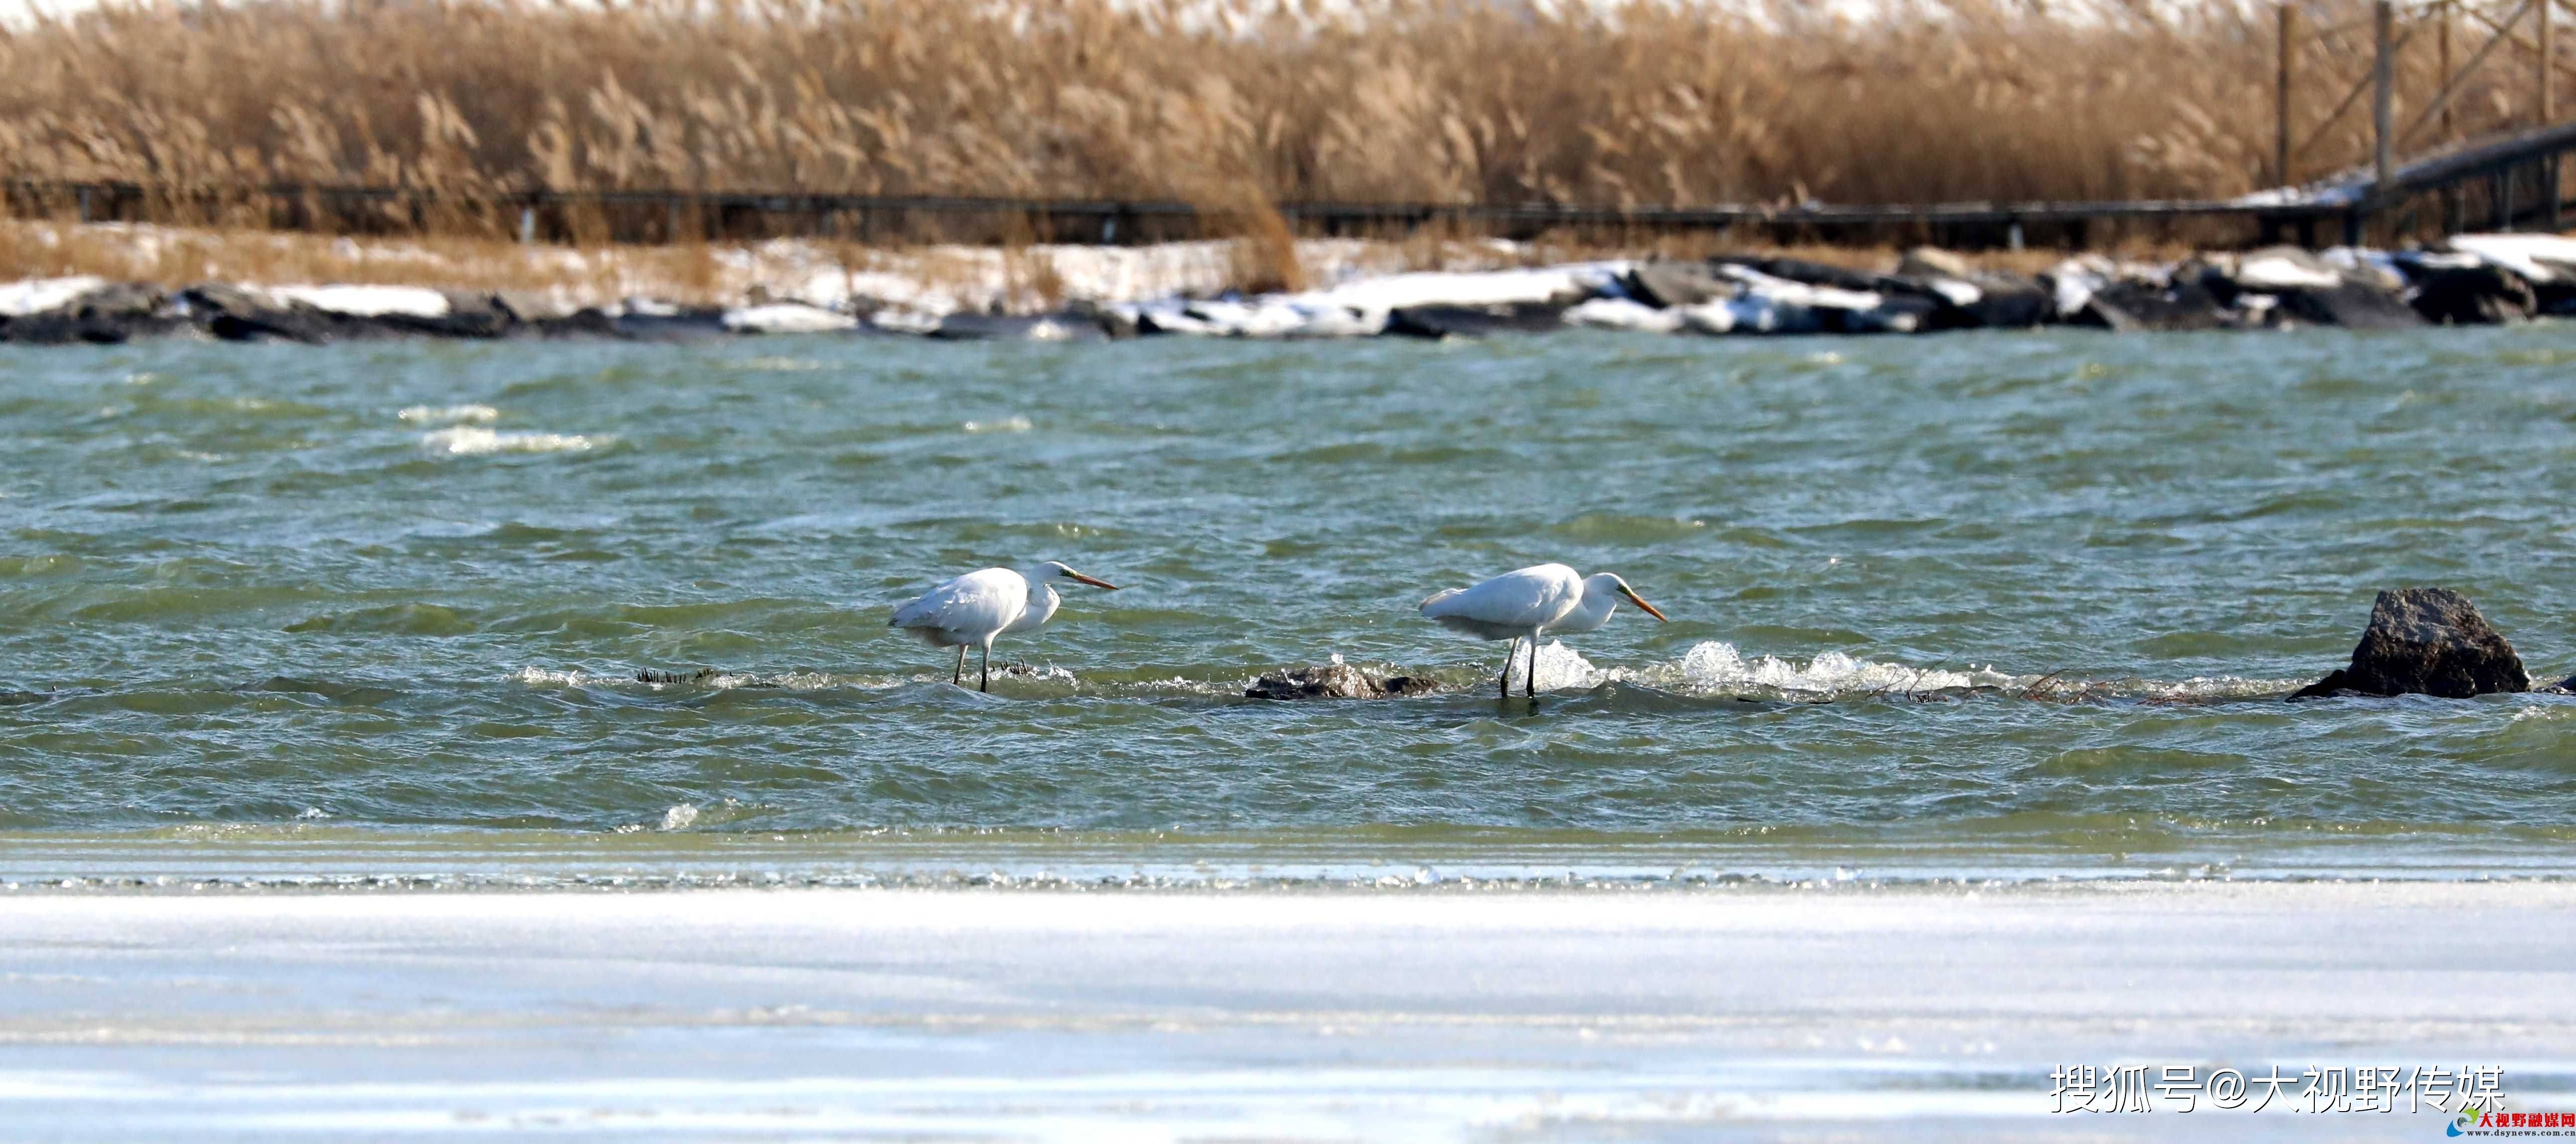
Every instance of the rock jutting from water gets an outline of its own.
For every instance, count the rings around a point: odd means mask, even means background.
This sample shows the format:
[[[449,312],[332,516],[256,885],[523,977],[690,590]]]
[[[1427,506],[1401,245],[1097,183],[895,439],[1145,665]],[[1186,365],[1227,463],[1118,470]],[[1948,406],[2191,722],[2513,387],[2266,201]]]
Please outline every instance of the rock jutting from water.
[[[1383,699],[1431,693],[1439,689],[1435,682],[1418,677],[1402,676],[1380,678],[1352,665],[1337,663],[1321,666],[1290,668],[1264,673],[1244,692],[1247,698],[1278,700],[1343,699]]]
[[[89,277],[0,283],[0,344],[107,344],[164,335],[314,343],[391,338],[590,338],[655,341],[772,334],[921,336],[939,340],[1085,342],[1146,336],[1478,338],[1588,328],[1671,335],[1892,334],[2063,325],[2131,332],[2319,327],[2385,329],[2434,324],[2490,324],[2576,311],[2576,238],[2508,234],[2455,236],[2436,247],[2394,252],[2339,247],[2318,254],[2291,247],[2202,254],[2168,266],[2076,255],[2033,277],[1980,267],[1966,255],[1927,247],[1909,252],[1886,274],[1782,256],[1720,255],[1700,260],[1607,260],[1518,269],[1374,274],[1348,269],[1340,281],[1305,291],[1251,296],[1174,294],[1174,285],[1104,278],[1042,313],[969,308],[916,282],[824,274],[799,297],[754,285],[738,306],[682,306],[639,297],[593,306],[523,291],[473,292],[406,286],[266,286],[206,282],[174,291]]]
[[[2529,676],[2511,644],[2489,624],[2465,596],[2448,588],[2420,587],[2381,591],[2350,664],[2289,697],[2295,699],[2348,695],[2385,696],[2416,694],[2453,698],[2530,690]]]

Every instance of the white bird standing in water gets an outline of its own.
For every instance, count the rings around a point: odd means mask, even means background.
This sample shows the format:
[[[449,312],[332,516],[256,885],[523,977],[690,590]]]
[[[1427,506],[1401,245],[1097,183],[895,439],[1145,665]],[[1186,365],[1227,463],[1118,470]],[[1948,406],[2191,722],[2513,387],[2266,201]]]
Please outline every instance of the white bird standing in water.
[[[1585,578],[1566,565],[1549,563],[1505,573],[1465,590],[1447,589],[1423,601],[1420,613],[1448,628],[1486,640],[1512,639],[1514,652],[1508,653],[1500,685],[1502,697],[1509,698],[1509,663],[1521,639],[1529,639],[1532,652],[1525,693],[1534,698],[1538,638],[1544,633],[1574,634],[1593,631],[1606,624],[1622,597],[1662,622],[1668,618],[1632,590],[1619,575],[1604,572]]]
[[[1114,591],[1118,586],[1077,572],[1061,562],[1048,561],[1024,572],[1001,568],[986,568],[947,580],[923,595],[896,608],[888,626],[907,630],[933,646],[959,649],[952,683],[962,685],[963,660],[969,646],[982,648],[980,690],[989,692],[991,646],[998,635],[1030,631],[1048,622],[1062,602],[1051,582],[1062,579]]]

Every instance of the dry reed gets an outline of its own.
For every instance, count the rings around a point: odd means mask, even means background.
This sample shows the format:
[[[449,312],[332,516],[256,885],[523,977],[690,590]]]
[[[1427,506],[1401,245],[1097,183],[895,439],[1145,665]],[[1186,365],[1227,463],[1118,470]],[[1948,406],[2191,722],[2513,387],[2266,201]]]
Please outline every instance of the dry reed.
[[[2114,3],[2076,11],[2031,0],[1888,0],[1885,18],[1857,23],[1800,0],[1611,4],[1369,0],[1331,9],[1298,0],[645,0],[601,7],[502,0],[262,0],[240,5],[126,5],[0,33],[0,179],[130,180],[176,190],[269,182],[399,185],[470,196],[534,188],[799,189],[839,192],[1171,199],[1220,205],[1262,233],[1264,203],[1295,200],[1644,204],[1803,200],[1849,203],[2229,195],[2270,183],[2270,5]],[[2305,133],[2367,69],[2367,31],[2344,27],[2305,53],[2299,97]],[[2528,64],[2506,61],[2457,101],[2455,135],[2511,124],[2527,112]],[[2367,158],[2367,108],[2347,113],[2301,156],[2311,175]],[[2435,85],[2429,36],[2416,36],[2400,66],[2404,107],[2421,107]],[[2367,8],[2356,0],[2318,0],[2310,26],[2347,25]]]

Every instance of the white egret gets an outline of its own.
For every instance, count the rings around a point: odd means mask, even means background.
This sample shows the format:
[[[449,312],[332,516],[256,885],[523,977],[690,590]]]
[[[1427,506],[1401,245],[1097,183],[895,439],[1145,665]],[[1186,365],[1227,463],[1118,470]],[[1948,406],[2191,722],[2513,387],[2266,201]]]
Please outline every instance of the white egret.
[[[923,595],[896,608],[887,625],[906,630],[933,646],[959,649],[952,683],[962,685],[963,660],[969,646],[982,648],[980,690],[989,692],[991,646],[998,635],[1030,631],[1049,621],[1062,602],[1052,582],[1064,580],[1115,591],[1117,586],[1077,572],[1061,562],[1048,561],[1024,572],[1001,568],[986,568],[947,580]]]
[[[1466,590],[1447,589],[1423,601],[1420,613],[1450,629],[1487,640],[1511,639],[1514,654],[1521,639],[1529,640],[1532,653],[1525,692],[1534,698],[1538,638],[1544,633],[1580,633],[1596,630],[1607,622],[1623,597],[1660,621],[1668,619],[1614,573],[1598,573],[1586,579],[1569,567],[1551,562],[1499,575]],[[1502,697],[1509,698],[1509,652],[1500,685]]]

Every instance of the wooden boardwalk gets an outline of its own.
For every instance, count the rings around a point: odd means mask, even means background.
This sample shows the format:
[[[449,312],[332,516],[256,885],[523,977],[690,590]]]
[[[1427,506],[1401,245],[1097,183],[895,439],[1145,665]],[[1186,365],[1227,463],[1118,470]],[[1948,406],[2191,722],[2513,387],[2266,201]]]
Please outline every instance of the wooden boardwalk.
[[[1773,241],[1856,242],[1927,241],[1972,248],[2030,244],[2083,248],[2096,234],[2199,223],[2235,232],[2237,242],[2389,240],[2410,235],[2557,226],[2561,198],[2543,190],[2555,184],[2559,157],[2576,147],[2576,120],[2477,142],[2395,167],[2384,185],[2367,171],[2236,199],[2075,202],[1961,202],[1911,205],[1723,204],[1693,206],[1293,202],[1276,207],[1296,232],[1305,235],[1395,237],[1431,231],[1526,238],[1556,232],[1641,236],[1696,233],[1760,235]],[[252,221],[279,229],[345,233],[396,233],[468,226],[532,241],[589,238],[634,242],[800,236],[866,242],[943,237],[1111,245],[1231,234],[1239,221],[1187,202],[663,190],[537,191],[458,197],[415,188],[292,184],[172,188],[129,182],[19,182],[0,185],[8,214],[92,221]]]

